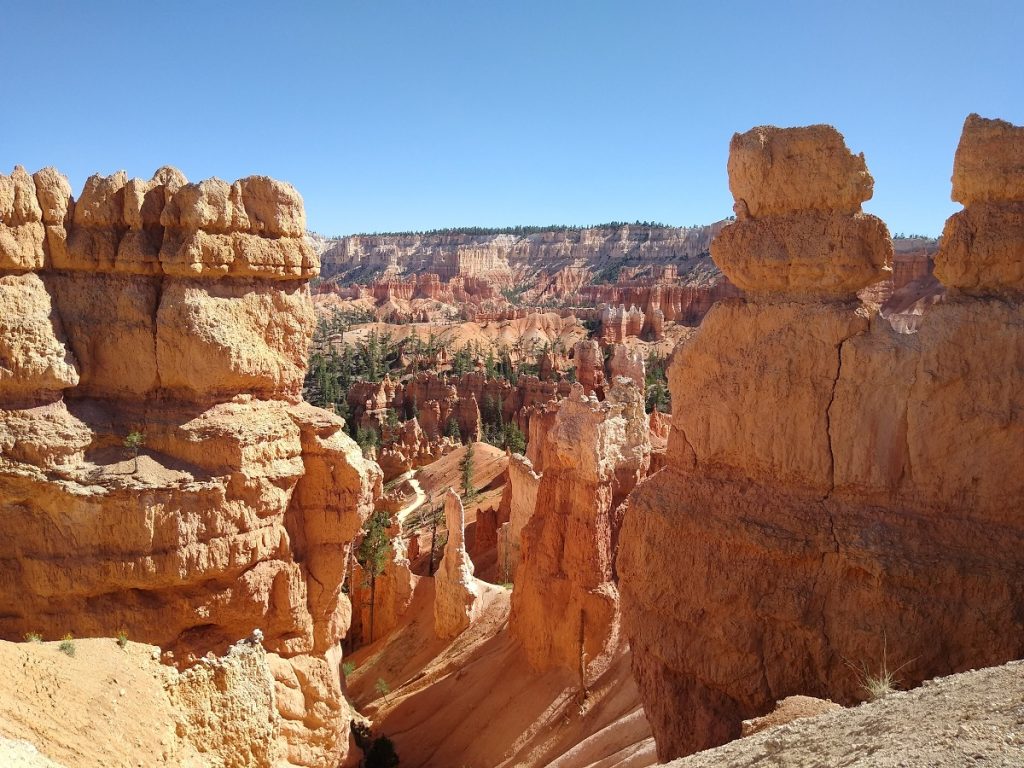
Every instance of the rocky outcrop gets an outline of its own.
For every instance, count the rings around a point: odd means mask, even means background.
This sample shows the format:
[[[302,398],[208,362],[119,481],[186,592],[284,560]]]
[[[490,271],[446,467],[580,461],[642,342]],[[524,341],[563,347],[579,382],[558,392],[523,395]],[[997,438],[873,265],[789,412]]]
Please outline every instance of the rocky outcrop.
[[[343,432],[343,421],[300,400],[314,318],[306,281],[317,273],[316,255],[306,240],[302,200],[291,186],[263,177],[189,184],[177,171],[165,167],[148,182],[119,175],[90,178],[77,202],[63,177],[52,169],[0,178],[0,464],[0,562],[6,575],[0,588],[0,637],[113,635],[120,631],[167,649],[182,666],[210,651],[220,653],[258,626],[267,648],[294,670],[304,707],[280,733],[297,765],[336,765],[347,744],[347,726],[337,669],[337,642],[347,631],[350,608],[341,590],[349,546],[379,491],[380,472]],[[145,442],[135,461],[122,445],[131,432]]]
[[[599,399],[603,399],[605,386],[604,365],[604,357],[600,344],[595,340],[584,340],[579,342],[574,346],[573,355],[577,380],[586,394],[596,394]]]
[[[606,667],[618,644],[618,593],[613,566],[619,526],[617,511],[620,503],[647,471],[650,449],[642,396],[633,384],[622,378],[613,384],[604,403],[585,395],[582,386],[575,385],[569,397],[560,402],[551,425],[536,448],[542,457],[543,473],[537,486],[534,510],[522,529],[521,552],[516,570],[509,628],[522,644],[531,665],[539,671],[558,667],[580,672],[585,681],[598,676]],[[516,476],[516,462],[510,463],[510,480]],[[514,510],[510,527],[520,523]],[[519,472],[530,468],[520,462]]]
[[[747,737],[767,729],[786,724],[802,719],[842,710],[841,706],[833,702],[806,696],[788,696],[777,703],[771,712],[764,716],[743,721],[741,729],[741,737]]]
[[[644,391],[646,384],[645,364],[641,350],[633,349],[621,344],[617,344],[613,347],[608,366],[611,379],[626,378],[633,382],[640,391]]]
[[[935,275],[953,294],[983,297],[1016,295],[1024,291],[1024,179],[1024,129],[999,120],[988,120],[972,114],[966,119],[962,139],[954,160],[952,199],[965,205],[964,210],[950,217],[944,229],[941,248],[936,258]]]
[[[455,492],[449,488],[445,496],[444,505],[445,522],[448,537],[444,554],[435,574],[434,625],[436,634],[442,638],[452,638],[464,631],[479,614],[481,607],[481,592],[473,578],[474,568],[466,550],[465,533],[465,515],[462,503]]]
[[[522,558],[522,532],[532,517],[536,508],[537,496],[541,476],[535,472],[529,459],[519,454],[512,454],[509,459],[508,470],[508,481],[503,490],[501,506],[508,509],[508,521],[500,526],[499,530],[497,555],[499,575],[503,582],[513,582]]]
[[[1014,237],[1012,183],[974,178],[971,162],[957,162],[968,208],[949,224],[935,268],[952,295],[923,316],[917,334],[902,335],[857,302],[854,292],[882,276],[892,249],[880,222],[857,212],[872,187],[862,159],[847,153],[834,129],[819,126],[791,131],[761,127],[733,139],[729,170],[740,219],[715,239],[712,256],[748,297],[716,304],[695,335],[678,347],[669,372],[673,412],[666,467],[631,494],[618,558],[624,622],[633,653],[634,670],[662,760],[712,746],[739,736],[741,720],[767,712],[776,700],[795,693],[851,703],[863,695],[853,665],[896,668],[906,684],[953,671],[993,664],[1024,655],[1024,592],[1016,576],[1024,567],[1024,532],[1020,520],[1024,483],[1017,466],[1023,451],[1024,312],[1016,292]],[[982,134],[988,174],[1011,173],[1020,152],[1020,135],[1004,126],[987,127],[969,118],[957,158],[971,158]],[[984,206],[986,226],[963,238],[976,214],[975,206]],[[980,188],[1005,197],[979,203]]]

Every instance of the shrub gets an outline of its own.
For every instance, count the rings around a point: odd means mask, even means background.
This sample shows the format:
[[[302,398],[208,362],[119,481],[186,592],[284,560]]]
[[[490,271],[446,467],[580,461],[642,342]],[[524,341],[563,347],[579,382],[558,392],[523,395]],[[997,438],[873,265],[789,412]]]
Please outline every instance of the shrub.
[[[399,759],[395,750],[393,742],[387,736],[382,736],[374,739],[365,757],[365,764],[366,768],[396,768],[399,764]]]
[[[342,668],[343,674],[346,678],[353,674],[356,668],[354,663],[350,661],[343,663]]]
[[[41,634],[33,632],[29,632],[24,635],[24,640],[27,642],[42,643],[42,638]]]
[[[73,635],[69,632],[64,636],[59,645],[58,649],[70,657],[74,657],[76,652]]]
[[[893,669],[889,668],[887,656],[887,644],[883,635],[883,650],[881,663],[877,672],[872,672],[866,663],[862,662],[859,666],[846,661],[846,662],[856,675],[861,688],[866,694],[869,701],[876,701],[896,692],[899,688],[900,680],[896,677],[897,673],[913,661],[913,659]]]
[[[128,641],[128,635],[126,631],[122,629],[118,632],[116,641],[119,647],[123,649],[126,648]]]
[[[387,701],[387,695],[391,690],[389,685],[385,679],[380,678],[376,681],[375,688],[376,692],[382,695]]]

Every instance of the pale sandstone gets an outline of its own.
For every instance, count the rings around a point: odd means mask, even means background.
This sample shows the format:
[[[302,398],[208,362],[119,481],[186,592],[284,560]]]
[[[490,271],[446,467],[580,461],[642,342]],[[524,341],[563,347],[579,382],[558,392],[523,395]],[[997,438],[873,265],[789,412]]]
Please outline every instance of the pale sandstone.
[[[32,224],[31,250],[0,258],[0,279],[0,376],[0,571],[0,636],[21,638],[26,632],[110,636],[121,630],[167,649],[167,658],[185,668],[207,652],[222,652],[256,627],[287,673],[270,677],[232,702],[216,696],[233,689],[231,665],[191,672],[190,702],[214,701],[208,708],[182,705],[197,718],[182,725],[220,765],[292,764],[331,768],[346,756],[350,713],[341,693],[338,643],[348,629],[352,611],[342,590],[351,542],[381,491],[381,473],[343,432],[341,419],[300,402],[313,316],[306,280],[317,272],[315,258],[287,276],[267,256],[276,247],[305,253],[298,237],[287,236],[304,221],[299,197],[269,179],[235,183],[224,201],[241,200],[242,231],[223,233],[235,241],[235,269],[222,276],[212,269],[189,281],[174,277],[159,259],[168,237],[161,219],[186,182],[176,170],[164,167],[148,183],[118,175],[91,178],[76,205],[64,179],[53,169],[10,177],[0,232],[6,250],[11,229]],[[132,430],[146,435],[137,460],[129,456],[122,443]],[[275,689],[298,692],[275,710]],[[29,184],[39,201],[34,207],[22,201]],[[194,218],[218,201],[196,202]],[[237,721],[240,717],[263,725],[259,733]]]
[[[0,174],[0,269],[17,270],[36,270],[43,267],[45,230],[42,221],[42,211],[36,196],[34,181],[21,166],[16,166],[9,176]]]
[[[609,372],[612,379],[623,377],[631,380],[640,390],[644,391],[646,383],[645,365],[642,352],[638,349],[632,349],[622,344],[615,344],[609,364]]]
[[[193,668],[182,673],[167,689],[172,705],[182,714],[177,729],[179,738],[187,740],[214,765],[230,768],[253,768],[274,765],[280,756],[278,742],[281,726],[274,707],[274,682],[264,651],[257,645],[244,642],[230,648],[225,657],[203,660]]]
[[[161,386],[186,399],[223,398],[242,391],[264,397],[275,396],[298,402],[306,369],[306,352],[315,321],[307,287],[296,283],[276,285],[262,281],[218,281],[211,283],[169,278],[164,281],[157,318],[156,352]]]
[[[75,358],[66,347],[63,324],[55,308],[45,279],[36,273],[0,274],[0,403],[7,401],[43,402],[59,396],[60,390],[78,385],[79,377]]]

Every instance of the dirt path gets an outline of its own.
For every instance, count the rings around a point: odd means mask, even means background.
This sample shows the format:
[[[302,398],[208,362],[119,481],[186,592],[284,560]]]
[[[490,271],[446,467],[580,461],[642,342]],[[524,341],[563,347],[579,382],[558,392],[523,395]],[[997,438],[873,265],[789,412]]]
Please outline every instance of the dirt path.
[[[405,518],[425,502],[427,498],[418,480],[413,476],[411,471],[403,475],[401,479],[407,480],[410,486],[414,491],[414,497],[411,502],[397,511],[396,518],[399,524],[404,526]]]

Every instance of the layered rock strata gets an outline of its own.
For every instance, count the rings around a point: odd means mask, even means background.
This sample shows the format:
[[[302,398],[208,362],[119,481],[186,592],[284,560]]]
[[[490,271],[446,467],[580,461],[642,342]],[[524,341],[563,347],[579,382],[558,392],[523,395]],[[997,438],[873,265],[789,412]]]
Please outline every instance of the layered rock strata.
[[[337,645],[349,625],[349,603],[341,591],[348,548],[379,491],[380,472],[343,432],[343,421],[300,400],[314,318],[306,281],[317,274],[317,257],[306,241],[303,202],[292,186],[263,177],[189,184],[179,172],[165,167],[147,182],[119,174],[91,177],[76,202],[64,177],[50,168],[30,176],[20,168],[0,181],[0,551],[0,636],[13,639],[35,631],[47,638],[119,633],[164,647],[180,662],[218,651],[259,627],[270,655],[278,660],[279,706],[293,684],[301,705],[281,711],[284,752],[295,765],[335,765],[347,744],[347,709],[339,688]],[[136,459],[122,445],[132,432],[144,442]]]
[[[620,521],[618,515],[620,503],[646,472],[651,454],[642,396],[633,383],[621,378],[612,384],[603,403],[585,394],[582,385],[574,385],[571,395],[559,403],[551,425],[532,448],[540,453],[543,472],[536,487],[534,508],[521,529],[521,549],[515,576],[510,627],[523,646],[530,664],[539,671],[559,667],[579,671],[586,681],[599,675],[606,667],[618,644],[618,592],[615,581],[614,559]],[[533,475],[528,464],[510,464],[510,477]],[[514,509],[510,528],[523,524]]]
[[[825,126],[787,130],[761,127],[733,138],[728,170],[739,219],[713,242],[712,257],[748,298],[716,304],[696,334],[677,349],[669,372],[673,412],[666,467],[631,494],[618,558],[625,628],[633,651],[634,670],[662,760],[709,747],[739,736],[741,720],[770,711],[774,701],[795,693],[850,703],[863,696],[856,669],[899,668],[903,684],[1024,655],[1024,591],[1018,577],[1024,567],[1024,478],[1018,468],[1024,449],[1024,310],[1021,306],[1016,211],[1024,201],[1019,185],[1022,130],[969,117],[957,155],[954,192],[968,207],[950,220],[935,267],[951,296],[923,317],[917,334],[902,335],[858,303],[854,292],[883,276],[891,249],[883,224],[858,212],[872,185],[862,158],[849,154],[836,130]]]

